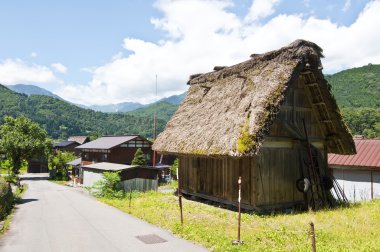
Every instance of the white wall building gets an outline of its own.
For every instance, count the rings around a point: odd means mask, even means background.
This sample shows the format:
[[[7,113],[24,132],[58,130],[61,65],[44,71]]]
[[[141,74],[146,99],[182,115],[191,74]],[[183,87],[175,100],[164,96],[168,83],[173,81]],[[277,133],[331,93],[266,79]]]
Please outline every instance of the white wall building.
[[[353,155],[345,155],[329,154],[328,160],[329,164],[329,167],[333,169],[333,174],[344,191],[348,201],[355,202],[366,200],[371,200],[376,198],[380,198],[380,140],[376,139],[375,140],[363,139],[354,139],[355,143],[357,154]]]

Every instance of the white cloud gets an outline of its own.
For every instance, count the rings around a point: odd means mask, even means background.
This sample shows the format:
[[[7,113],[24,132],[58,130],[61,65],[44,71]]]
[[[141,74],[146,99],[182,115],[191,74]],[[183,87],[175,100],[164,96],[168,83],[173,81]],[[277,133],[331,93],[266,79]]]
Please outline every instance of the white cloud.
[[[254,0],[251,6],[248,14],[245,19],[250,22],[254,22],[259,20],[259,19],[267,17],[273,14],[275,11],[274,9],[275,5],[279,4],[280,0]]]
[[[35,52],[31,52],[30,57],[35,58],[39,55]]]
[[[44,84],[48,83],[59,82],[59,81],[53,73],[48,67],[34,64],[28,64],[20,59],[7,59],[0,62],[0,83],[5,84],[30,83],[35,83]]]
[[[61,63],[53,63],[52,65],[51,63],[51,68],[52,66],[53,70],[59,73],[65,74],[66,72],[67,74],[67,67],[65,66]]]
[[[258,22],[262,18],[268,17],[274,13],[274,7],[279,1],[270,1],[266,4],[260,1],[253,1],[250,12],[244,20],[228,10],[232,5],[232,1],[202,0],[189,0],[185,1],[167,0],[156,1],[155,5],[163,14],[163,18],[152,18],[151,22],[156,28],[166,33],[166,37],[159,42],[155,43],[134,38],[124,38],[123,47],[130,53],[125,56],[119,54],[108,63],[100,67],[85,68],[93,74],[91,82],[86,85],[66,85],[56,92],[64,98],[77,102],[91,104],[99,104],[114,103],[126,101],[151,102],[155,99],[155,75],[158,74],[159,97],[163,97],[185,91],[187,87],[185,84],[191,74],[211,71],[214,65],[231,65],[247,59],[251,53],[260,53],[279,48],[288,44],[297,39],[305,39],[315,42],[323,48],[326,58],[322,61],[326,72],[335,72],[346,68],[360,66],[370,63],[380,63],[380,36],[377,32],[380,21],[380,1],[373,1],[368,4],[354,23],[348,26],[340,26],[327,19],[320,19],[313,17],[306,17],[301,14],[277,14],[265,23]]]

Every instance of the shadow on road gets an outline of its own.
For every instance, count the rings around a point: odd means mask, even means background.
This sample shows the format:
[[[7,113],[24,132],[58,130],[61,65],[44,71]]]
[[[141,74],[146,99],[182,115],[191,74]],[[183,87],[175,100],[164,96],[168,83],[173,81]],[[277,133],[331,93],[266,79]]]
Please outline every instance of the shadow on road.
[[[27,173],[29,174],[24,174],[19,176],[20,178],[20,180],[48,180],[49,178],[49,174],[47,173]]]
[[[23,204],[35,201],[38,201],[38,199],[34,199],[32,198],[30,199],[19,199],[17,202],[17,204]]]

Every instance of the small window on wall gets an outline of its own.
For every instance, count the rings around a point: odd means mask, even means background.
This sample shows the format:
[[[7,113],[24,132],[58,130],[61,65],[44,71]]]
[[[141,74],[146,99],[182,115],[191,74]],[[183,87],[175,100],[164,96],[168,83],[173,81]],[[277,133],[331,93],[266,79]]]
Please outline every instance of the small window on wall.
[[[107,161],[108,157],[108,155],[106,154],[102,154],[101,158],[102,156],[102,161]]]
[[[85,153],[87,154],[84,154],[84,159],[88,159],[89,158],[89,154]]]

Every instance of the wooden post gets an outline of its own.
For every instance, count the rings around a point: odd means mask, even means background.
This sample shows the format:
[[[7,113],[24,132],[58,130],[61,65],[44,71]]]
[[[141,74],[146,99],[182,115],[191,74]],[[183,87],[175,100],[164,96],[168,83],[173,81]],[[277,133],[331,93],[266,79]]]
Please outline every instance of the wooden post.
[[[129,207],[131,207],[132,191],[132,187],[130,187],[130,191],[129,200]]]
[[[244,244],[244,242],[240,239],[241,229],[241,176],[239,176],[238,183],[238,216],[238,231],[237,240],[233,240],[232,243],[233,245],[237,245]]]
[[[183,212],[182,201],[182,197],[180,189],[179,171],[179,168],[177,168],[177,180],[178,186],[177,188],[178,192],[178,196],[180,211],[180,217],[181,223],[183,226]]]
[[[241,241],[240,237],[241,221],[241,178],[239,175],[238,184],[239,189],[238,204],[238,241]]]
[[[312,222],[310,222],[310,233],[312,244],[312,252],[316,252],[316,245],[315,236],[314,227],[314,223]]]

